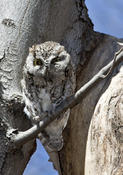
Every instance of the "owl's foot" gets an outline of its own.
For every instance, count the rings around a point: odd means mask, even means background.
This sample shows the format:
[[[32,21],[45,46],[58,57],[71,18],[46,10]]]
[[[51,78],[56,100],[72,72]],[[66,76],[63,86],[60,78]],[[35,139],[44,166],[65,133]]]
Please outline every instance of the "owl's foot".
[[[39,122],[45,118],[47,115],[48,117],[48,112],[44,112],[40,115],[42,116],[36,116],[32,119],[35,124],[39,123]]]
[[[38,116],[35,116],[33,119],[33,123],[38,124],[41,120],[42,119]]]

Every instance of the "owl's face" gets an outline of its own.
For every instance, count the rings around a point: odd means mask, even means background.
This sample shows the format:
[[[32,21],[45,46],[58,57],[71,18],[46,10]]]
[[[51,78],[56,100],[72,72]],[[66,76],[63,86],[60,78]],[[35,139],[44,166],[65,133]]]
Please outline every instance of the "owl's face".
[[[40,45],[32,46],[33,47],[29,49],[29,54],[27,58],[25,66],[26,66],[26,71],[29,73],[39,77],[39,76],[44,78],[45,77],[49,75],[51,76],[51,74],[53,79],[53,76],[61,76],[65,71],[69,64],[70,60],[70,55],[65,51],[64,47],[57,43],[53,42],[46,42]]]

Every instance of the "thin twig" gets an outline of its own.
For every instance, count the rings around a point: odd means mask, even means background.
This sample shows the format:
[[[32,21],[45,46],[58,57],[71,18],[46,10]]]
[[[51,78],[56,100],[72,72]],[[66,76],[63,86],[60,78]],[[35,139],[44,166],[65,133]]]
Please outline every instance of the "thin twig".
[[[52,122],[54,120],[60,116],[61,118],[60,114],[66,110],[66,109],[71,108],[72,108],[80,102],[87,94],[87,92],[91,90],[97,83],[103,79],[106,72],[110,70],[113,65],[113,68],[117,66],[117,65],[123,61],[123,48],[121,52],[121,50],[118,52],[116,54],[115,63],[113,59],[108,65],[107,65],[100,70],[91,80],[82,87],[73,95],[62,101],[58,107],[57,105],[55,112],[51,114],[46,117],[41,121],[40,121],[38,125],[35,125],[29,129],[23,132],[20,132],[12,138],[12,142],[16,147],[22,145],[32,139],[36,138],[39,133],[44,130],[44,128],[48,126],[48,124]]]
[[[103,79],[107,77],[113,70],[116,60],[117,55],[121,53],[123,51],[123,47],[121,47],[120,50],[118,50],[115,54],[113,59],[113,63],[109,70],[108,69],[108,73],[106,75],[102,75],[102,77]]]

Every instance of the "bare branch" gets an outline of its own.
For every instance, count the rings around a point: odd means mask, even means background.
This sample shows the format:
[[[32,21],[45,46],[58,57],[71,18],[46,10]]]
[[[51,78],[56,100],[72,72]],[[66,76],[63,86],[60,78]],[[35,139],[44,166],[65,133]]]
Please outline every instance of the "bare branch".
[[[120,50],[119,50],[115,53],[112,65],[108,71],[109,72],[105,75],[102,75],[102,78],[105,78],[112,72],[115,65],[116,59],[119,54],[123,51],[123,47],[121,47]],[[120,43],[119,44],[120,46]]]
[[[92,89],[98,82],[105,78],[105,73],[106,75],[108,71],[115,67],[120,63],[123,61],[123,49],[120,49],[119,51],[115,53],[115,61],[113,60],[107,65],[100,70],[91,80],[82,87],[72,96],[71,96],[64,100],[56,107],[55,112],[53,112],[45,118],[44,119],[44,120],[39,122],[38,125],[35,125],[29,129],[23,132],[20,132],[12,138],[12,144],[13,142],[15,146],[19,146],[22,145],[30,140],[31,140],[37,137],[38,133],[39,133],[50,123],[54,120],[59,117],[59,115],[67,109],[69,108],[73,108],[76,105],[86,96],[88,91]]]

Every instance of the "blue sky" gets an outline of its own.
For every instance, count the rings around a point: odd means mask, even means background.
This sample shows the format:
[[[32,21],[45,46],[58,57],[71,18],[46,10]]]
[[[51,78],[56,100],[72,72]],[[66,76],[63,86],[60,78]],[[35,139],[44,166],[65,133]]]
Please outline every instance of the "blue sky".
[[[123,0],[87,0],[85,1],[87,6],[89,15],[92,20],[92,21],[94,24],[94,30],[104,33],[109,34],[115,36],[119,38],[123,38]]]
[[[89,11],[88,12],[91,19],[94,24],[94,30],[104,33],[108,34],[121,38],[123,38],[123,0],[85,0],[86,4]],[[58,175],[58,173],[54,170],[53,169],[52,165],[49,161],[48,163],[48,156],[47,154],[39,142],[38,140],[37,145],[37,150],[33,156],[32,157],[24,173],[24,175]]]
[[[37,149],[36,151],[33,155],[29,163],[28,164],[24,173],[24,175],[58,175],[58,174],[53,168],[52,163],[48,162],[49,157],[41,144],[40,141],[37,140]]]

